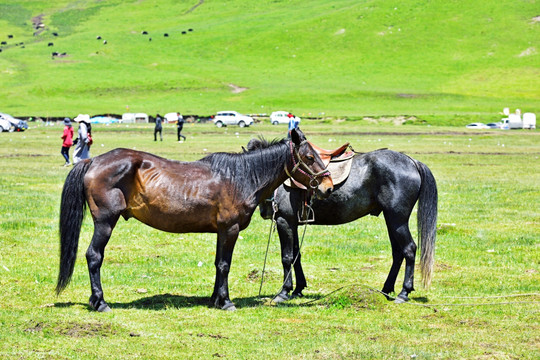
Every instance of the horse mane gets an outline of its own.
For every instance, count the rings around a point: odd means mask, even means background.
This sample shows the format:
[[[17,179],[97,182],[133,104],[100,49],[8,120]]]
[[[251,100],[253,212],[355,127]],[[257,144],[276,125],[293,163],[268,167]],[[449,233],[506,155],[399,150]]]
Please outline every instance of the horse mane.
[[[251,196],[259,190],[269,185],[275,179],[277,171],[281,170],[285,162],[289,160],[289,139],[274,140],[269,142],[262,138],[256,139],[252,139],[248,145],[248,151],[237,153],[218,152],[210,154],[200,160],[209,164],[212,171],[218,173],[232,182],[238,184],[237,190],[244,199]]]
[[[266,140],[263,136],[259,136],[258,138],[254,138],[249,141],[247,147],[247,151],[252,151],[254,150],[267,148],[280,142],[284,142],[287,140],[285,139],[274,139],[270,141]]]

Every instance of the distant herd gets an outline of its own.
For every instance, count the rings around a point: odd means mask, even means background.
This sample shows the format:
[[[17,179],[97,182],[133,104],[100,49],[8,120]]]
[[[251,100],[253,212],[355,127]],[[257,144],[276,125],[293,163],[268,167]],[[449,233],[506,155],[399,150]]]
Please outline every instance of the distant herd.
[[[51,55],[53,59],[57,57],[65,57],[69,55],[65,52],[52,52]],[[0,42],[0,52],[7,48],[3,48],[9,46],[9,42],[6,40]],[[103,40],[103,45],[105,45],[109,42],[107,40],[102,38],[99,34],[96,38],[98,40]],[[24,42],[18,42],[18,43],[11,44],[15,46],[20,46],[21,48],[25,48]],[[181,35],[185,35],[190,32],[194,32],[192,28],[185,31],[181,31]],[[46,46],[50,47],[54,46],[54,42],[48,42]],[[149,35],[148,31],[145,30],[140,33],[143,35]],[[14,37],[11,33],[6,37],[9,39],[13,39]],[[52,32],[52,35],[56,37],[59,36],[57,32]],[[164,33],[163,36],[167,38],[170,36],[169,33]],[[147,40],[152,41],[151,36]],[[33,34],[36,36],[36,33]]]

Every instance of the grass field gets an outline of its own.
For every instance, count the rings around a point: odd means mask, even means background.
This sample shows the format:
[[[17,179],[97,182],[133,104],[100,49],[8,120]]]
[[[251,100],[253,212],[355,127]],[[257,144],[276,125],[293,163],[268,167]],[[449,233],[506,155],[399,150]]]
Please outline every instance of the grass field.
[[[88,310],[87,301],[90,291],[84,254],[94,228],[89,216],[84,223],[73,281],[58,298],[53,294],[58,270],[58,213],[61,189],[67,172],[60,154],[61,127],[32,123],[28,132],[0,133],[0,357],[8,359],[208,359],[213,358],[248,359],[537,359],[540,355],[540,263],[540,208],[539,133],[535,131],[471,131],[454,127],[371,125],[360,122],[305,122],[301,125],[308,138],[328,149],[348,141],[360,152],[386,147],[405,152],[430,166],[437,180],[439,191],[439,213],[434,282],[428,291],[418,283],[409,304],[395,305],[369,288],[381,289],[392,259],[383,218],[370,217],[338,227],[308,227],[303,247],[303,262],[309,285],[304,298],[279,306],[266,305],[269,298],[279,291],[282,277],[278,238],[271,241],[262,299],[257,297],[270,224],[255,213],[251,225],[242,233],[236,247],[229,279],[231,298],[239,309],[234,313],[208,308],[214,277],[215,234],[172,234],[160,232],[133,220],[119,223],[107,248],[102,274],[105,297],[114,311],[103,314]],[[261,134],[270,139],[284,136],[286,128],[260,124],[244,129],[233,127],[218,129],[209,124],[186,124],[187,143],[176,143],[173,125],[165,127],[164,142],[153,142],[152,125],[95,125],[93,156],[118,147],[134,148],[178,160],[192,161],[214,151],[239,151],[251,138]],[[417,229],[413,218],[410,229]]]
[[[276,110],[288,110],[300,115],[360,116],[403,115],[430,116],[434,125],[438,118],[465,114],[493,118],[505,107],[540,113],[539,60],[540,26],[536,1],[482,0],[463,2],[405,0],[398,3],[378,0],[294,0],[160,1],[21,0],[16,2],[0,0],[0,40],[5,41],[0,54],[0,111],[22,116],[75,116],[79,113],[95,114],[132,112],[163,113],[178,111],[184,114],[210,115],[217,111],[231,109],[246,113],[269,113]],[[62,57],[51,57],[52,52],[67,53]],[[43,28],[32,26],[41,23]]]

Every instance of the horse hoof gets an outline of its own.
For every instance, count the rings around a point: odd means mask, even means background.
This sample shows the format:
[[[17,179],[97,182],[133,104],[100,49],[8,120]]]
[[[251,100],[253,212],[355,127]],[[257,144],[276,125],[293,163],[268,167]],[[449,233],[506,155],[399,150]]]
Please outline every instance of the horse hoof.
[[[279,294],[273,299],[272,298],[272,303],[278,304],[281,303],[288,301],[289,299],[287,295]]]
[[[394,303],[399,304],[405,303],[408,302],[409,299],[408,298],[404,298],[399,296],[394,300]]]
[[[232,303],[227,303],[229,304],[225,304],[221,309],[227,311],[236,311],[236,308],[234,304]]]
[[[97,310],[99,312],[110,312],[112,311],[110,307],[106,304],[101,304]]]
[[[294,293],[291,295],[291,299],[298,298],[303,298],[304,296],[302,292],[297,292],[299,293]]]

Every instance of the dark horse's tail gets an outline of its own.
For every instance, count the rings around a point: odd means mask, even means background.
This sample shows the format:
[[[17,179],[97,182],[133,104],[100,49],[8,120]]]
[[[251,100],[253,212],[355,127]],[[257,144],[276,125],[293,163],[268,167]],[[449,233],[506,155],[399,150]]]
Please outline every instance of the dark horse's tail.
[[[71,279],[73,273],[76,258],[81,227],[86,210],[86,200],[84,188],[84,177],[91,163],[90,159],[79,163],[71,170],[66,179],[63,189],[61,199],[59,228],[60,242],[60,266],[56,289],[57,295],[67,286]]]
[[[417,167],[420,173],[422,180],[418,203],[417,220],[418,234],[421,251],[420,264],[423,283],[427,289],[431,284],[433,268],[436,234],[437,210],[438,195],[436,181],[430,169],[424,164],[417,161]]]

